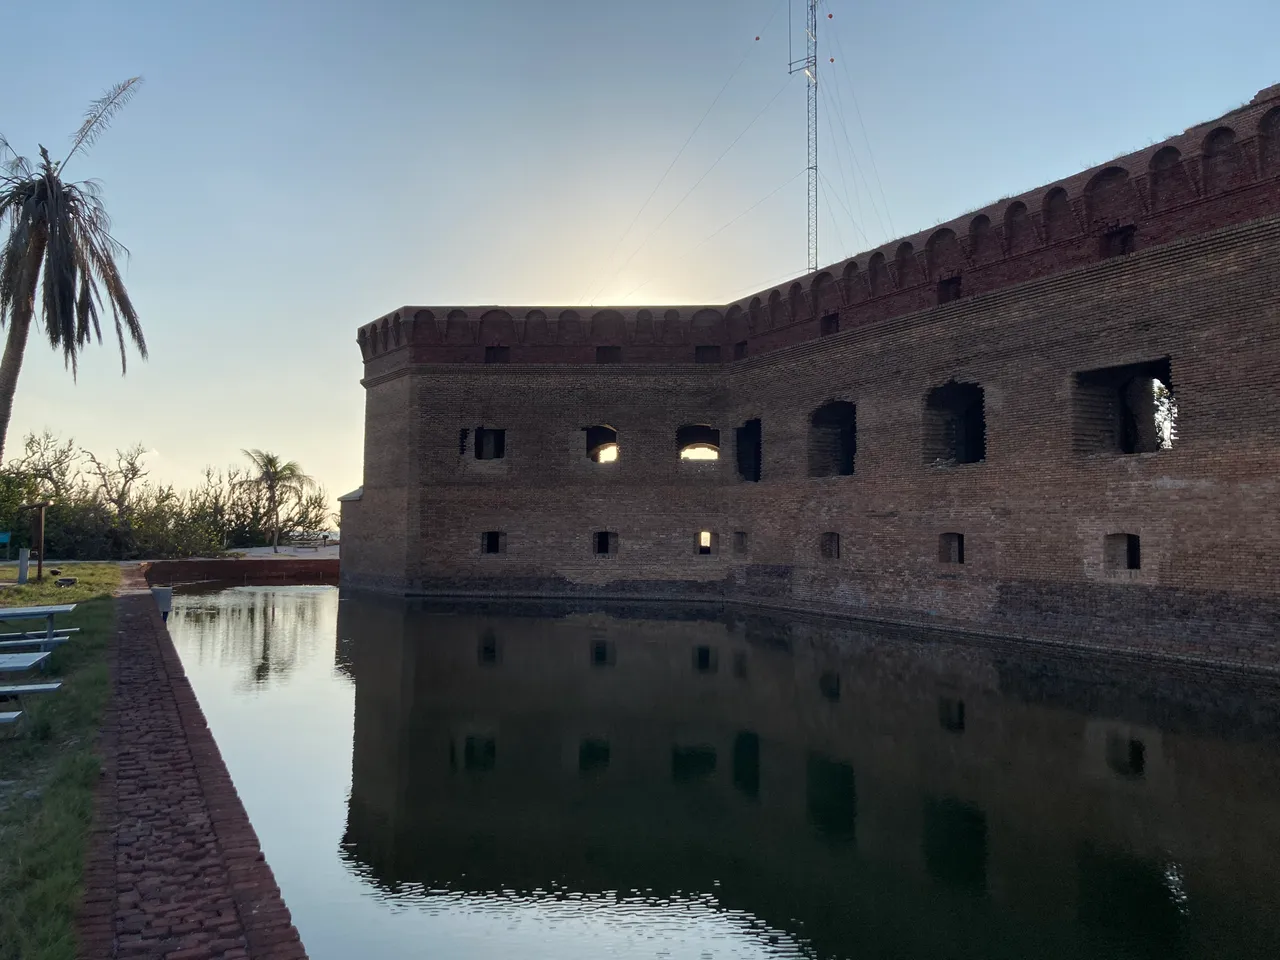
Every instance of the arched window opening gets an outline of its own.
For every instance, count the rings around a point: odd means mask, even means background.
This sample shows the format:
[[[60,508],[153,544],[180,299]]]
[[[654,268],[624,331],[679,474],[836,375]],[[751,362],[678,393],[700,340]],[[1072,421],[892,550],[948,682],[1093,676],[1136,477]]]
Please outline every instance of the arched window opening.
[[[707,425],[685,425],[678,428],[676,437],[680,460],[718,460],[720,453],[720,431]]]
[[[809,439],[808,473],[810,477],[847,476],[854,473],[856,449],[856,406],[849,401],[835,401],[818,408],[811,416]]]
[[[586,456],[594,463],[609,463],[616,462],[619,458],[619,446],[617,440],[617,431],[607,425],[595,425],[582,428],[585,438],[585,444]]]

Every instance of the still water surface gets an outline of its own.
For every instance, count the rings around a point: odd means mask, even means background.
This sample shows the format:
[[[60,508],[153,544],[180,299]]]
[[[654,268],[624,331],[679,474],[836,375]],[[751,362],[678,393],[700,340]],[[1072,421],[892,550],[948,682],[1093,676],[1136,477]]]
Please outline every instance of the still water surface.
[[[331,587],[245,587],[176,596],[170,626],[189,676],[312,958],[692,958],[1280,958],[1280,698],[1272,685],[1248,679],[1167,673],[1150,665],[1088,664],[836,625],[736,615],[717,608],[434,607],[343,596]]]

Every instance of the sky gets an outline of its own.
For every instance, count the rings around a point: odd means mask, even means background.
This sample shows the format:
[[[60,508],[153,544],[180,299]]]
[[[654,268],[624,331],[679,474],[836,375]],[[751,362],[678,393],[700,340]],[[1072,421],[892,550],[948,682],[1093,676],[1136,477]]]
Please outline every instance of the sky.
[[[65,151],[88,103],[117,81],[142,74],[143,88],[91,150],[72,159],[65,176],[100,180],[116,237],[131,250],[124,277],[147,334],[150,361],[132,356],[124,378],[113,342],[84,356],[77,382],[36,334],[29,343],[8,437],[11,455],[26,432],[48,429],[100,454],[142,443],[153,480],[191,485],[205,467],[242,462],[241,448],[263,448],[296,460],[335,497],[362,482],[363,394],[355,328],[401,305],[531,305],[725,303],[805,272],[805,80],[788,76],[788,17],[800,28],[801,0],[438,0],[349,2],[276,0],[66,0],[53,21],[37,2],[5,10],[6,52],[0,59],[0,131],[21,154]],[[895,4],[824,0],[820,6],[820,263],[833,262],[1164,138],[1240,105],[1280,78],[1280,4],[1272,0],[1128,0],[926,0]]]

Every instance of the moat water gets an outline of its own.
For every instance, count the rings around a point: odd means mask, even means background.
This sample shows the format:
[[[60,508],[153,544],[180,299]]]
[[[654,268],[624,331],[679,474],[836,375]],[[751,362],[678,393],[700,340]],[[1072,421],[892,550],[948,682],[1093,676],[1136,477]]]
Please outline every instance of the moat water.
[[[312,960],[428,957],[434,960],[649,958],[1278,958],[1280,950],[1280,698],[1274,683],[1150,665],[1108,663],[706,608],[435,607],[342,596],[332,587],[247,587],[176,595],[169,629]]]

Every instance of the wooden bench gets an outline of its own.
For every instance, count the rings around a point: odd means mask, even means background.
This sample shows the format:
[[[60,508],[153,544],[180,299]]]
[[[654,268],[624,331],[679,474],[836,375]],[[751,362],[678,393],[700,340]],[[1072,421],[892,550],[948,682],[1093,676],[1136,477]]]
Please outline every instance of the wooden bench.
[[[67,636],[55,636],[51,638],[40,636],[34,636],[25,639],[17,640],[0,641],[0,652],[15,651],[36,647],[42,650],[50,649],[71,639]]]
[[[27,631],[23,632],[0,633],[0,641],[16,639],[39,639],[43,638],[47,639],[48,635],[44,631],[38,632]],[[63,637],[69,639],[69,635],[80,631],[79,627],[71,628],[55,628],[52,635],[54,638]]]
[[[55,682],[28,684],[10,684],[0,685],[0,696],[21,696],[56,692],[62,685],[62,681],[53,681]]]

